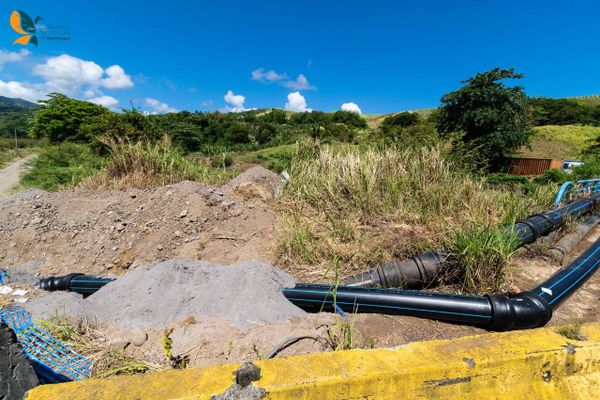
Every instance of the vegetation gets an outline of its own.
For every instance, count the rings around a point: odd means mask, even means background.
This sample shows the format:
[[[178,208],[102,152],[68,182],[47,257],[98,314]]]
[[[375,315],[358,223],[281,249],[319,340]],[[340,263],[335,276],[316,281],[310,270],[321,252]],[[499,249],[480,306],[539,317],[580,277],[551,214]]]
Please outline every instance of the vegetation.
[[[579,341],[584,341],[588,338],[583,334],[581,330],[582,324],[579,320],[574,323],[566,326],[561,327],[557,329],[557,333],[567,338],[567,339]]]
[[[456,91],[444,95],[441,100],[442,106],[437,117],[437,125],[439,133],[447,137],[458,132],[463,132],[459,139],[481,155],[483,160],[490,166],[496,167],[519,148],[528,144],[532,135],[528,99],[520,86],[509,87],[504,84],[505,79],[519,79],[523,76],[514,72],[514,69],[504,69],[496,68],[487,72],[481,73],[465,81],[466,85]]]
[[[532,108],[534,123],[539,126],[544,125],[600,125],[600,104],[591,104],[584,102],[579,102],[572,99],[553,99],[540,97],[531,99],[530,102]]]
[[[110,343],[100,333],[95,325],[83,323],[75,324],[68,320],[63,318],[54,317],[47,320],[36,321],[40,327],[44,329],[60,341],[87,358],[93,362],[92,378],[103,378],[116,375],[141,373],[149,371],[163,368],[161,365],[153,364],[137,358],[122,351],[111,349]]]
[[[119,140],[108,137],[100,139],[109,148],[109,157],[101,171],[83,181],[82,186],[89,188],[95,188],[124,189],[133,187],[144,188],[171,184],[185,180],[190,180],[205,183],[223,183],[227,175],[221,170],[214,170],[201,163],[194,163],[185,158],[178,150],[172,147],[170,139],[166,136],[159,142],[142,141],[132,142],[124,139]]]
[[[490,187],[483,179],[472,176],[452,163],[441,145],[432,148],[366,147],[349,147],[335,148],[312,141],[298,145],[289,170],[291,179],[284,191],[282,199],[285,217],[277,239],[277,252],[282,263],[296,274],[310,281],[318,280],[332,256],[340,259],[340,274],[347,275],[396,257],[402,258],[427,249],[447,247],[454,249],[459,259],[477,269],[485,262],[471,252],[464,252],[459,242],[465,242],[469,232],[480,233],[478,246],[483,249],[498,248],[501,256],[489,258],[489,268],[499,272],[493,276],[495,291],[500,289],[508,271],[503,263],[510,252],[494,236],[485,240],[485,234],[470,227],[506,226],[534,210],[544,209],[551,204],[553,189],[536,186],[526,194]],[[459,272],[455,275],[462,277],[464,287],[471,290],[476,286],[482,290],[492,285],[488,281]],[[466,232],[462,236],[456,232],[462,229]]]
[[[525,147],[519,150],[519,155],[525,157],[563,159],[580,159],[584,154],[590,145],[600,138],[600,127],[592,126],[566,125],[549,125],[534,128],[534,134],[530,149]]]
[[[75,185],[83,179],[90,176],[100,169],[102,162],[102,158],[96,154],[87,146],[83,144],[65,142],[60,144],[44,147],[40,152],[38,157],[33,163],[31,170],[26,173],[22,178],[21,183],[24,187],[34,187],[52,191]]]

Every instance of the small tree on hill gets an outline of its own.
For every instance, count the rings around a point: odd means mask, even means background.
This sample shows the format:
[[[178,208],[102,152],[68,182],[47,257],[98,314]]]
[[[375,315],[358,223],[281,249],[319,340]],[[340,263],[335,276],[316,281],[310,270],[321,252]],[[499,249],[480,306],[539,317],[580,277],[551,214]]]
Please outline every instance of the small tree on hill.
[[[456,91],[444,95],[441,100],[443,106],[440,110],[437,126],[440,134],[448,136],[453,133],[462,132],[461,140],[471,148],[476,149],[480,156],[492,167],[496,167],[521,146],[529,144],[532,134],[530,111],[528,100],[521,86],[507,87],[504,82],[505,79],[521,79],[524,75],[515,73],[514,69],[504,69],[496,68],[489,71],[480,73],[464,82],[465,86]]]

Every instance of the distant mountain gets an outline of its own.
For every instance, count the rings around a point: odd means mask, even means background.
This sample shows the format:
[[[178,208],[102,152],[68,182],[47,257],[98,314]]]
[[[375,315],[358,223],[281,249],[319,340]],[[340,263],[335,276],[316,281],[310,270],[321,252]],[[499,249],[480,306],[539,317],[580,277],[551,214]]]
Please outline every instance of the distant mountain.
[[[20,111],[29,110],[36,107],[36,104],[22,99],[16,98],[11,98],[0,96],[0,111]]]

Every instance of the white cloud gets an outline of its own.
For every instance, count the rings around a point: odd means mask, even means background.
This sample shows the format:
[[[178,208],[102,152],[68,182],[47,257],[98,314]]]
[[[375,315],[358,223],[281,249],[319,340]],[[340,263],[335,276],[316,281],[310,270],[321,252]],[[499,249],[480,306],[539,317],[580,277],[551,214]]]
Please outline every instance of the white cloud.
[[[353,112],[358,114],[362,114],[362,112],[360,108],[356,103],[350,102],[348,103],[343,103],[341,106],[341,110],[346,111]]]
[[[0,67],[5,64],[13,62],[17,62],[21,61],[26,57],[32,53],[26,49],[22,49],[17,52],[13,52],[5,50],[0,49]]]
[[[211,99],[201,102],[201,105],[204,107],[212,107],[214,105],[213,100],[209,100]]]
[[[284,87],[294,90],[316,90],[317,88],[309,83],[308,79],[304,74],[300,74],[294,79],[290,79],[286,73],[279,73],[273,70],[265,71],[263,67],[252,71],[252,79],[264,83],[271,83],[275,82]]]
[[[87,100],[91,102],[108,108],[116,106],[119,102],[118,100],[111,96],[104,95],[100,95],[102,96],[94,97]]]
[[[133,87],[133,83],[130,76],[126,74],[122,67],[115,65],[109,67],[105,70],[93,61],[87,61],[63,53],[62,55],[50,58],[44,63],[35,66],[33,70],[34,75],[40,76],[46,80],[46,85],[49,91],[56,91],[71,95],[75,95],[84,85],[88,85],[93,88],[104,87],[111,89],[128,88]]]
[[[167,104],[156,99],[150,98],[145,98],[144,100],[145,104],[151,108],[155,113],[166,113],[177,112],[177,109],[171,107]]]
[[[111,89],[126,88],[130,88],[134,86],[130,76],[126,74],[123,68],[118,65],[114,65],[109,67],[104,71],[107,76],[107,78],[102,79],[101,82],[104,87]]]
[[[295,80],[286,81],[284,84],[285,87],[295,90],[316,90],[316,87],[312,86],[309,82],[307,78],[303,74],[299,74]]]
[[[50,58],[43,64],[40,64],[34,67],[33,74],[43,77],[46,81],[46,83],[50,90],[57,91],[73,95],[83,84],[98,85],[103,74],[104,70],[97,64],[92,61],[87,61],[65,54],[59,56]]]
[[[303,112],[309,112],[313,110],[307,107],[307,103],[304,97],[297,91],[288,94],[287,98],[288,100],[285,105],[285,109],[290,111]]]
[[[13,98],[19,98],[33,102],[35,102],[46,97],[47,91],[45,90],[43,85],[36,84],[32,84],[25,82],[11,81],[7,82],[0,80],[0,95],[3,96]]]
[[[282,74],[275,72],[277,71],[271,70],[265,71],[262,67],[253,71],[252,72],[252,79],[257,81],[266,82],[274,82],[283,80],[288,78],[287,74],[283,73]]]
[[[224,98],[224,99],[227,104],[225,110],[232,112],[243,112],[249,110],[244,107],[245,100],[245,96],[241,95],[236,95],[229,89]]]

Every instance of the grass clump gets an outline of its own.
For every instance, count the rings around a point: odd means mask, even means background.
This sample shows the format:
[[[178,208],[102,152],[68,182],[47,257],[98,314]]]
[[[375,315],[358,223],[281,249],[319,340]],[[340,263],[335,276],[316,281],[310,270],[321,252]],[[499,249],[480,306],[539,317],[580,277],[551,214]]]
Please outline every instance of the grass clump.
[[[32,167],[22,178],[21,182],[22,186],[28,188],[33,187],[43,189],[49,191],[55,191],[67,187],[71,187],[77,184],[82,180],[92,175],[101,168],[103,159],[91,150],[88,145],[66,142],[61,144],[49,146],[41,149],[38,157],[32,162]]]
[[[502,186],[488,184],[485,179],[471,175],[452,163],[442,146],[418,148],[360,146],[332,147],[312,142],[298,144],[289,169],[290,180],[282,193],[283,223],[276,241],[276,249],[280,262],[300,278],[315,281],[320,280],[332,255],[339,256],[341,278],[394,258],[403,258],[429,249],[439,249],[448,242],[448,238],[463,239],[480,240],[470,226],[506,226],[536,210],[543,210],[552,203],[553,188],[537,186],[523,194]],[[478,280],[473,270],[472,279],[464,285],[468,291],[488,283]],[[502,249],[500,260],[494,260],[491,268],[502,269],[507,265],[501,262],[508,250]],[[492,237],[482,244],[487,247],[500,246]],[[503,282],[503,278],[495,274],[494,282]],[[464,237],[456,236],[463,229]]]
[[[103,378],[116,375],[141,373],[162,368],[162,366],[150,363],[122,351],[118,351],[111,349],[109,343],[94,325],[83,323],[74,324],[66,318],[53,317],[47,320],[40,320],[36,322],[39,326],[47,331],[57,339],[88,359],[93,362],[92,378]]]
[[[495,227],[487,227],[472,223],[465,227],[458,228],[450,235],[447,245],[450,257],[448,261],[450,265],[449,272],[459,278],[463,286],[463,290],[470,292],[486,293],[496,291],[503,287],[506,282],[511,270],[510,258],[516,249],[516,238],[512,235]]]
[[[567,338],[567,339],[579,341],[584,341],[588,338],[583,334],[581,330],[582,324],[579,320],[574,323],[566,326],[561,327],[557,329],[557,333]]]
[[[134,142],[106,137],[100,140],[109,148],[109,158],[103,170],[81,183],[83,187],[95,189],[124,189],[133,187],[138,188],[146,188],[172,184],[186,180],[196,181],[202,183],[222,183],[227,176],[222,170],[212,169],[201,163],[194,163],[185,158],[171,143],[170,139],[166,136],[157,142],[143,141]]]

